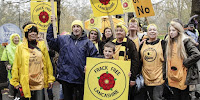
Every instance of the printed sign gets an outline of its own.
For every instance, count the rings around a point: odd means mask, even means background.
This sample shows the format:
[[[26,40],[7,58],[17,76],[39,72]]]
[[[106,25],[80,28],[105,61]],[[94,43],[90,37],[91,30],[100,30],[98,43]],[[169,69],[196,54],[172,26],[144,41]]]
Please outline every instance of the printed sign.
[[[152,0],[133,0],[134,8],[135,8],[136,16],[139,18],[143,17],[154,16],[155,15],[151,1]]]
[[[90,0],[93,11],[95,17],[103,16],[112,15],[123,14],[123,8],[122,10],[121,0]]]
[[[39,32],[47,32],[47,29],[51,23],[51,13],[52,15],[51,8],[51,3],[49,2],[31,2],[31,21],[37,24],[38,28],[39,28]],[[54,2],[55,10],[55,14],[57,18],[57,4],[58,3]],[[57,23],[56,24],[57,26]]]
[[[135,12],[134,6],[133,5],[133,1],[131,0],[122,0],[123,10],[125,12]]]
[[[130,61],[109,60],[107,59],[89,58],[87,58],[86,76],[85,81],[84,96],[84,100],[124,100],[128,100],[129,78],[128,74],[130,71]]]

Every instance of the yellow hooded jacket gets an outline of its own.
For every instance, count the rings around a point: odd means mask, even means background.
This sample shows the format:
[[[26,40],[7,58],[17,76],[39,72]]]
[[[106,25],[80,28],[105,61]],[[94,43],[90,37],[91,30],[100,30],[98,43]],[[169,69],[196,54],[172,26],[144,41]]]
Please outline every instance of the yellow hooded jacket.
[[[21,44],[16,48],[15,59],[13,64],[12,75],[13,76],[10,82],[12,85],[16,87],[17,86],[20,84],[22,87],[22,88],[24,95],[25,98],[31,98],[31,92],[29,86],[29,60],[30,54],[28,46],[28,43],[26,38],[25,37],[22,44]],[[52,64],[50,60],[50,59],[46,45],[44,41],[36,41],[38,42],[37,46],[39,47],[43,54],[42,61],[43,59],[44,67],[44,87],[46,88],[48,87],[48,83],[53,83],[55,81],[55,77],[53,75],[53,69]]]

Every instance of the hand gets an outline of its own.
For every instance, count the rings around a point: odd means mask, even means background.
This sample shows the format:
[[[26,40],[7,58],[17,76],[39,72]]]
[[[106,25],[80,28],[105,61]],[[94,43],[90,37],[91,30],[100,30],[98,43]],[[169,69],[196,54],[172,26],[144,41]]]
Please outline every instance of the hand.
[[[53,83],[49,83],[48,85],[48,89],[52,89],[53,87]]]
[[[56,17],[53,15],[51,15],[51,22],[53,22],[53,20],[56,20]]]
[[[129,72],[128,76],[131,77],[131,74],[133,73]]]
[[[14,88],[18,89],[22,86],[20,85],[19,85]]]
[[[200,44],[197,42],[194,44],[197,46]]]
[[[134,81],[130,81],[130,85],[131,87],[135,85],[137,83]]]
[[[9,70],[11,70],[11,65],[9,63],[7,66],[8,71]]]

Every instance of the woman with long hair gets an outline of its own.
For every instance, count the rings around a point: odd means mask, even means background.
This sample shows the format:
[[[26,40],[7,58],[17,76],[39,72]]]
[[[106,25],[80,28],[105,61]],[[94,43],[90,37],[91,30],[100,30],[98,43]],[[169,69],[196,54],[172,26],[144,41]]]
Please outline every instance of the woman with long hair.
[[[92,29],[91,29],[88,35],[88,37],[93,43],[99,52],[100,52],[100,40],[101,34],[99,30],[100,29],[94,28]]]
[[[115,33],[113,33],[111,28],[107,27],[106,27],[103,32],[102,35],[103,33],[101,44],[100,42],[99,54],[102,55],[103,55],[103,51],[104,45],[108,42],[112,42],[113,38],[114,40],[113,35]]]
[[[180,23],[173,21],[170,24],[168,33],[169,35],[167,43],[166,53],[167,57],[167,71],[168,83],[169,87],[173,93],[174,94],[169,94],[168,98],[166,99],[171,100],[189,100],[189,86],[187,85],[194,85],[199,83],[200,82],[199,78],[198,69],[196,65],[196,63],[200,58],[200,53],[197,48],[196,48],[194,43],[195,43],[191,38],[184,34],[184,30],[182,25]]]

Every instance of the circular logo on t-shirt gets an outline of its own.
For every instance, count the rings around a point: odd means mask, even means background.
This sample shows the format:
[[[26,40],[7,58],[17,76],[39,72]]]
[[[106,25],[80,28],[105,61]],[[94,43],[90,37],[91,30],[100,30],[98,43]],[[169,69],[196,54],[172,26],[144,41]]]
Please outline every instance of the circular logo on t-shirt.
[[[149,49],[145,49],[143,52],[144,59],[148,62],[151,62],[155,60],[157,56],[157,53],[155,49],[153,48],[147,48]]]
[[[124,72],[119,66],[114,63],[110,62],[103,62],[99,63],[93,67],[92,68],[89,73],[88,76],[87,83],[88,81],[88,87],[90,91],[97,99],[101,99],[103,100],[105,99],[114,100],[120,97],[124,92],[127,86],[126,85],[126,76]]]

